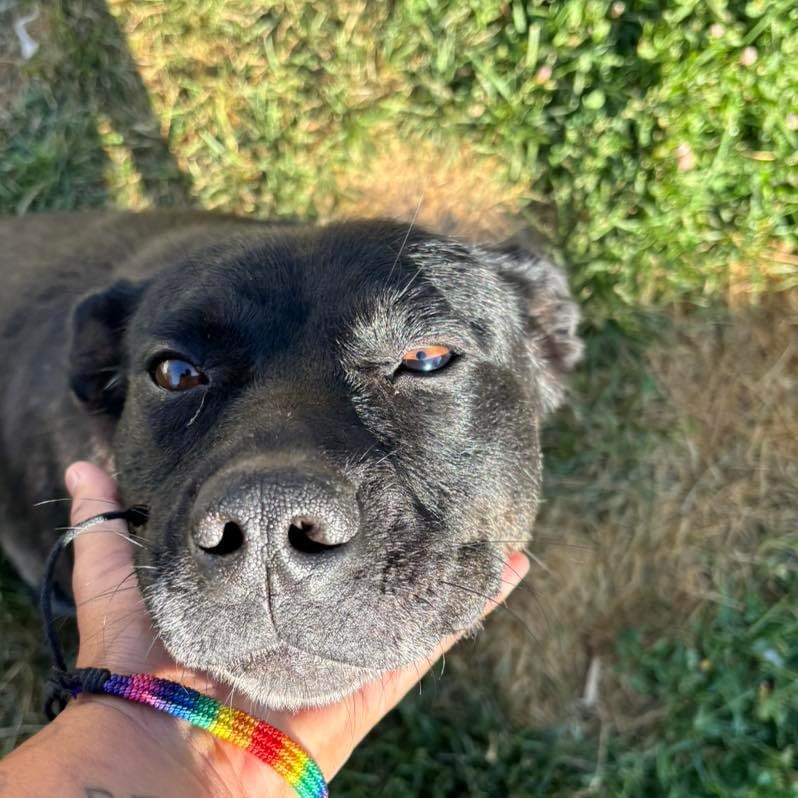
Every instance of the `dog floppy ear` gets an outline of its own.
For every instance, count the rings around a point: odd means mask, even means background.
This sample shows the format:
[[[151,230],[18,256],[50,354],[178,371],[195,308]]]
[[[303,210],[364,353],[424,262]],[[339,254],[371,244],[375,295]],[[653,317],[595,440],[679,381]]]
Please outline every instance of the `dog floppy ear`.
[[[125,395],[123,336],[129,319],[137,306],[145,285],[120,280],[108,288],[81,298],[74,309],[72,317],[72,338],[70,356],[70,386],[76,397],[92,411],[117,416],[121,413]]]
[[[565,273],[547,259],[526,249],[520,244],[512,241],[498,247],[481,249],[482,260],[491,263],[502,278],[511,285],[519,297],[530,351],[540,376],[540,384],[544,409],[550,412],[562,403],[565,390],[564,377],[582,357],[583,345],[577,333],[580,317],[579,308],[572,298]]]

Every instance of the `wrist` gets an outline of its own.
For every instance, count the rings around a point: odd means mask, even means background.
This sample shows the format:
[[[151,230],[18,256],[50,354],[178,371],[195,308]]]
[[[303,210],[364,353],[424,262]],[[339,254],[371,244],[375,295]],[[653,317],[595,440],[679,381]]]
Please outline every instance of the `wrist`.
[[[190,795],[200,798],[235,797],[257,794],[272,797],[291,796],[293,792],[277,773],[248,753],[216,738],[204,730],[149,708],[110,696],[82,695],[53,722],[66,735],[80,741],[82,766],[70,769],[75,775],[80,771],[84,782],[92,776],[107,779],[107,787],[98,781],[98,786],[115,796],[138,794],[157,796]],[[86,762],[87,739],[97,742],[91,749],[91,759]]]

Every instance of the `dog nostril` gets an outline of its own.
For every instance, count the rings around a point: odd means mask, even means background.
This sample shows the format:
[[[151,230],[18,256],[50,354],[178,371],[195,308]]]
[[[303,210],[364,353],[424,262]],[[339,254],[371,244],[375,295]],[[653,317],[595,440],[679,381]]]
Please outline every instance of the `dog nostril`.
[[[328,544],[323,541],[323,530],[319,524],[308,518],[295,518],[289,526],[288,535],[289,543],[294,549],[303,553],[315,554],[338,547],[339,544]]]
[[[229,521],[224,525],[221,538],[215,545],[208,547],[200,545],[199,548],[208,554],[220,556],[226,556],[234,553],[240,549],[244,543],[244,535],[243,531],[239,525],[233,521]]]

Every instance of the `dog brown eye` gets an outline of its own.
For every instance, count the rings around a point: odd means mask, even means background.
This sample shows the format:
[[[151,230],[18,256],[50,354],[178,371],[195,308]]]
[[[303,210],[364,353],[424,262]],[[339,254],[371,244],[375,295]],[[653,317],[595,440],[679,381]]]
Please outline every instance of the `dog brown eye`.
[[[165,359],[156,365],[152,373],[153,378],[157,385],[169,391],[185,391],[209,383],[206,375],[199,371],[191,364],[185,361],[177,359]]]
[[[402,358],[402,364],[407,370],[418,372],[430,372],[438,370],[447,364],[451,359],[453,355],[450,349],[444,346],[434,345],[416,349],[406,352]]]

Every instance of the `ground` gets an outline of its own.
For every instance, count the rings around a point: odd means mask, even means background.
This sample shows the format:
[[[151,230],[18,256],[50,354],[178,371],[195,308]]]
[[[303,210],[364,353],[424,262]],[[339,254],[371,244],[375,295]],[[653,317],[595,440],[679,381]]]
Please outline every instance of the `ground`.
[[[790,0],[637,0],[621,1],[419,0],[274,3],[260,13],[247,0],[52,0],[26,26],[39,50],[26,61],[13,25],[37,7],[26,0],[0,0],[0,212],[187,204],[259,215],[328,219],[367,213],[411,217],[473,239],[531,231],[567,269],[585,314],[586,359],[573,378],[570,403],[545,428],[546,500],[532,548],[533,574],[477,640],[464,643],[368,740],[334,784],[338,795],[795,796],[798,789],[798,697],[796,690],[798,615],[798,299],[798,108],[798,13]],[[37,615],[8,565],[0,563],[0,750],[9,749],[39,726],[40,678],[46,667]]]

